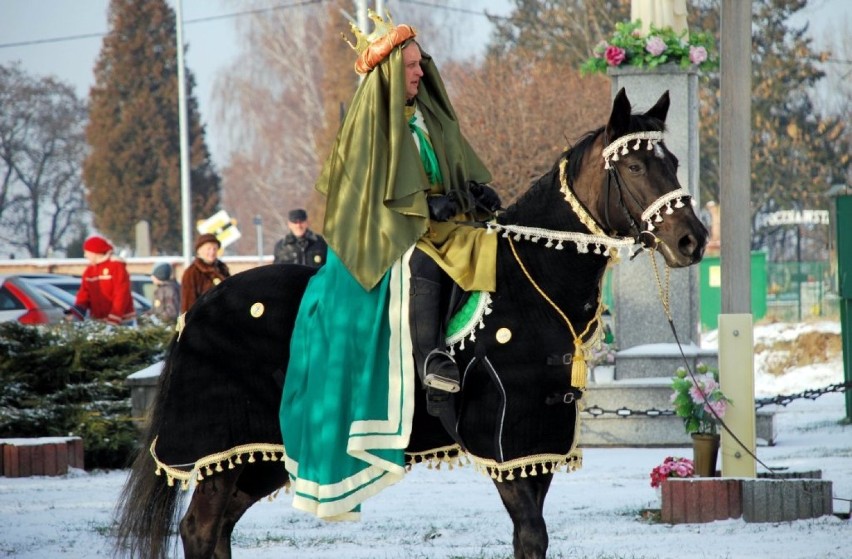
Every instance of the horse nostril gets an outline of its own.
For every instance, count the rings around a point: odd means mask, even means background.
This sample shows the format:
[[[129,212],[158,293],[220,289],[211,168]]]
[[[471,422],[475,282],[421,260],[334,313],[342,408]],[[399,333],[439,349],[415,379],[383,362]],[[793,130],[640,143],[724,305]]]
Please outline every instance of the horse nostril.
[[[695,253],[699,246],[697,239],[691,234],[682,236],[678,244],[679,249],[681,253],[685,256],[693,257]]]

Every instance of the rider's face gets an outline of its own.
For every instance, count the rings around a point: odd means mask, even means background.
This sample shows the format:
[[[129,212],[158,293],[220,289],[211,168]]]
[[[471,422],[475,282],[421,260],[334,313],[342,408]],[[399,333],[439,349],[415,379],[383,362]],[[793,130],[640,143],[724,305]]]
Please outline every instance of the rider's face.
[[[412,100],[417,94],[421,77],[424,75],[420,65],[421,58],[421,53],[417,44],[413,42],[403,49],[402,53],[405,70],[406,92],[406,101]]]

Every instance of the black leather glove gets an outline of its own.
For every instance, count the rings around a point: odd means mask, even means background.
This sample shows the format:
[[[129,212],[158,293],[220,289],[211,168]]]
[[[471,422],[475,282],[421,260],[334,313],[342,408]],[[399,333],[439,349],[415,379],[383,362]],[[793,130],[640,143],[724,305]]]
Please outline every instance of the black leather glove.
[[[501,201],[498,194],[493,188],[486,184],[479,183],[474,181],[469,181],[468,188],[474,199],[476,205],[481,208],[493,213],[501,208]]]
[[[456,215],[459,211],[459,207],[454,197],[447,195],[441,195],[439,196],[431,196],[427,198],[430,218],[435,221],[447,221]]]

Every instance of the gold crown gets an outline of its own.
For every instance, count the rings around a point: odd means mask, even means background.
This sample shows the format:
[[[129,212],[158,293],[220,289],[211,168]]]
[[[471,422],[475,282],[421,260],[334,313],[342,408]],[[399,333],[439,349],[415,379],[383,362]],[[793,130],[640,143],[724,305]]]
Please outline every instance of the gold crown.
[[[372,10],[368,10],[368,18],[374,22],[374,29],[369,35],[365,35],[362,31],[354,22],[350,22],[351,29],[356,38],[354,46],[342,33],[341,35],[344,39],[358,54],[355,66],[356,73],[366,74],[382,61],[390,52],[395,47],[416,36],[416,31],[410,26],[403,24],[395,25],[391,19],[389,11],[386,11],[386,20]]]
[[[386,35],[395,27],[391,18],[389,11],[386,11],[387,21],[372,9],[368,9],[368,18],[374,22],[374,29],[371,33],[367,35],[359,28],[355,22],[350,22],[351,31],[357,40],[355,44],[348,40],[342,32],[341,35],[351,48],[356,51],[359,55],[365,51],[371,43]]]

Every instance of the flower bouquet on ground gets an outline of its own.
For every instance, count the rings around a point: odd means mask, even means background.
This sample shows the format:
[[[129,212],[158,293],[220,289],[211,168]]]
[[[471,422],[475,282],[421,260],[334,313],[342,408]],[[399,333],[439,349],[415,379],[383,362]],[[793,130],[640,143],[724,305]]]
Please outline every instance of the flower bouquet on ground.
[[[652,25],[648,34],[644,34],[641,29],[641,21],[637,21],[617,23],[615,33],[607,40],[601,41],[593,50],[593,55],[582,64],[580,70],[583,75],[597,72],[606,73],[608,68],[629,66],[653,68],[662,64],[673,63],[683,68],[695,66],[703,70],[714,69],[718,63],[713,51],[714,44],[713,37],[709,34],[701,32],[689,33],[677,33],[669,27],[659,29]]]
[[[724,395],[719,384],[718,371],[700,363],[696,367],[695,381],[684,368],[678,368],[672,382],[672,401],[677,416],[683,419],[685,429],[688,434],[699,433],[716,435],[717,431],[718,420],[724,416],[728,404],[732,401]]]
[[[650,475],[651,481],[650,483],[652,488],[658,488],[666,480],[673,477],[684,478],[692,477],[694,474],[694,466],[693,461],[687,458],[669,456],[659,465],[652,469]]]

